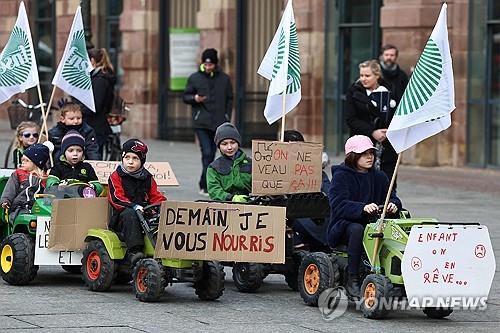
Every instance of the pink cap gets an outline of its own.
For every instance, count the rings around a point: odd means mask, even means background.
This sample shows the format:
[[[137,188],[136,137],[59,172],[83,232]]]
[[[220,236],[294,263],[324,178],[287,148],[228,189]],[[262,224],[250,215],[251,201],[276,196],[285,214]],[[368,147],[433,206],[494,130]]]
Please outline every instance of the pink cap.
[[[361,153],[365,152],[367,150],[372,149],[376,149],[373,145],[373,144],[370,138],[366,136],[362,135],[356,135],[351,137],[346,141],[345,146],[345,155],[349,154],[350,152]]]

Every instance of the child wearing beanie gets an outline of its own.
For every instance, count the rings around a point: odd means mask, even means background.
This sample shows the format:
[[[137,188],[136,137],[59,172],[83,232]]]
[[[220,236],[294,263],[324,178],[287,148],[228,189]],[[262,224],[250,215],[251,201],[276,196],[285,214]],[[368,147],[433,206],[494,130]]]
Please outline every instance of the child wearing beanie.
[[[207,188],[209,195],[212,200],[223,201],[243,202],[248,202],[248,195],[251,190],[251,159],[239,148],[241,143],[241,136],[235,126],[227,122],[219,126],[216,131],[214,139],[216,145],[221,152],[221,156],[209,165],[207,172]]]
[[[47,176],[45,168],[48,161],[50,152],[48,147],[42,144],[36,143],[24,150],[20,167],[15,170],[10,177],[5,187],[0,200],[1,205],[3,209],[10,209],[9,220],[12,221],[21,213],[29,213],[33,205],[35,194],[42,193],[45,187]]]
[[[166,200],[166,197],[159,191],[156,183],[151,173],[144,168],[148,149],[147,145],[138,139],[130,139],[123,144],[122,151],[122,162],[111,175],[108,182],[109,187],[108,192],[108,199],[113,209],[113,213],[109,223],[109,228],[117,232],[121,240],[125,242],[127,246],[127,252],[126,261],[133,265],[137,261],[143,257],[144,238],[140,221],[137,215],[136,210],[142,211],[144,206],[159,203]]]
[[[61,143],[61,154],[58,160],[56,160],[53,168],[51,169],[49,177],[47,181],[47,187],[68,183],[81,182],[86,183],[93,187],[98,197],[102,193],[103,189],[102,185],[98,182],[98,178],[92,166],[88,163],[84,162],[85,146],[85,139],[77,130],[70,130],[63,136]]]

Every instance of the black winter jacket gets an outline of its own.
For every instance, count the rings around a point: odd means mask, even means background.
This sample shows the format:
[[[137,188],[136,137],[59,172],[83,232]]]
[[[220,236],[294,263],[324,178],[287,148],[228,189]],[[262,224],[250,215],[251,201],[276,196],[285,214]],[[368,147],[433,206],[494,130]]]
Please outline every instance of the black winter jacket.
[[[371,101],[371,98],[366,94],[366,90],[358,80],[357,82],[353,84],[346,94],[346,120],[350,130],[350,135],[364,135],[370,137],[375,144],[375,141],[372,136],[372,132],[377,129],[389,128],[388,127],[394,115],[395,108],[391,108],[387,113],[383,113],[379,112],[379,108],[375,107]],[[397,155],[389,141],[385,140],[383,144],[384,149],[382,157],[382,163],[395,162],[397,158]],[[382,85],[388,88],[386,83],[384,81]]]
[[[61,145],[62,139],[67,132],[72,129],[78,131],[85,139],[84,155],[86,159],[91,160],[101,160],[101,156],[99,152],[99,147],[96,140],[96,135],[94,129],[84,122],[80,125],[72,126],[68,126],[58,121],[57,125],[49,130],[49,140],[55,145],[53,155],[55,161],[58,161],[63,152],[61,152]]]
[[[82,161],[73,166],[68,163],[65,159],[60,159],[50,171],[49,179],[50,181],[50,176],[54,176],[58,178],[58,180],[73,179],[79,180],[83,182],[88,183],[92,181],[99,180],[92,166],[88,163]],[[49,183],[47,187],[50,187]]]
[[[104,143],[107,136],[112,132],[107,120],[107,116],[112,108],[114,96],[114,89],[116,82],[116,76],[112,73],[104,73],[98,67],[91,72],[91,78],[96,112],[95,113],[82,104],[81,105],[84,121],[94,128],[97,137],[99,142]]]
[[[193,127],[196,129],[209,129],[215,131],[218,126],[225,122],[230,121],[233,104],[233,95],[231,82],[228,75],[216,68],[213,74],[208,74],[200,70],[189,77],[183,97],[183,101],[192,106]],[[208,97],[203,103],[197,103],[194,98],[196,94]]]
[[[392,98],[396,101],[398,106],[409,80],[407,75],[397,64],[394,70],[385,69],[382,66],[382,73],[384,80],[387,84],[386,86],[391,93],[392,94]]]

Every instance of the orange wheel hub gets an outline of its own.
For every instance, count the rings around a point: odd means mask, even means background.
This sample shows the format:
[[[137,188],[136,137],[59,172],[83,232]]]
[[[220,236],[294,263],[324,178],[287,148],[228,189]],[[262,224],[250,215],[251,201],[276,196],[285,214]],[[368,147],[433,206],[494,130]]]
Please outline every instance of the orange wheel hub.
[[[146,279],[147,271],[147,269],[143,267],[142,267],[137,274],[136,281],[135,280],[137,290],[142,293],[144,293],[147,291],[147,287],[145,279]]]
[[[304,285],[307,292],[308,293],[312,295],[316,293],[319,287],[320,281],[320,271],[317,265],[315,264],[309,264],[306,269],[304,273]]]
[[[368,283],[364,290],[364,303],[366,308],[371,308],[375,305],[376,295],[376,288],[375,283],[372,282]]]
[[[88,277],[92,280],[97,280],[100,274],[101,268],[101,259],[98,252],[94,249],[88,256],[86,264],[86,269]]]

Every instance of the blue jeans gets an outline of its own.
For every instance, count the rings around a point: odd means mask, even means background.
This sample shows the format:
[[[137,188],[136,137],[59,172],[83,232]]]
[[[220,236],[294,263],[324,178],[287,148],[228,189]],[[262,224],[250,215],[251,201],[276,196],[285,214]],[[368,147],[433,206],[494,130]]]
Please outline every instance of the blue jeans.
[[[207,189],[206,172],[209,165],[214,160],[216,152],[217,147],[214,141],[215,131],[207,129],[195,129],[195,133],[198,139],[201,151],[202,157],[202,173],[199,182],[199,188],[206,191]]]

